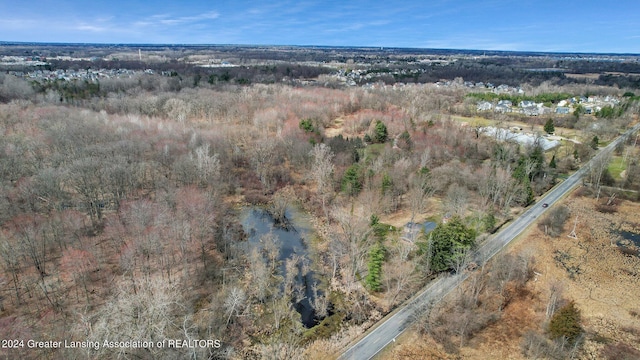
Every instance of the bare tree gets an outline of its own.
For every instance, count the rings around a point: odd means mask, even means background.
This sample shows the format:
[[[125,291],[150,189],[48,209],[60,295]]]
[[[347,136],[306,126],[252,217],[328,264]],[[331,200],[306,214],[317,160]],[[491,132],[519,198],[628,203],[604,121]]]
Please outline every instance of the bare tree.
[[[461,186],[456,183],[452,183],[449,187],[447,191],[445,202],[445,208],[451,213],[459,216],[464,217],[468,204],[469,198],[469,194],[466,188]]]
[[[415,281],[415,265],[411,262],[407,261],[400,256],[396,256],[393,261],[388,261],[383,264],[384,269],[383,274],[386,292],[386,296],[390,305],[395,304],[397,300],[403,300],[412,288]]]
[[[402,197],[407,191],[410,184],[409,180],[410,176],[409,170],[412,169],[412,164],[410,158],[400,158],[393,165],[393,169],[390,175],[392,183],[389,193],[391,200],[390,202],[392,206],[391,208],[394,212],[401,205]]]
[[[319,291],[317,282],[314,282],[311,288],[313,296],[313,300],[311,303],[316,315],[320,318],[325,318],[328,314],[329,297],[325,294],[321,294]]]
[[[245,306],[246,298],[246,294],[244,290],[237,287],[233,287],[227,296],[224,303],[225,310],[227,315],[227,326],[231,320],[232,316],[241,316]]]
[[[361,212],[356,209],[350,211],[340,207],[335,207],[332,213],[333,217],[337,222],[341,230],[341,234],[336,238],[343,243],[343,249],[347,249],[346,256],[343,262],[348,270],[347,274],[347,284],[349,285],[353,283],[357,277],[357,274],[363,266],[367,254],[367,250],[369,246],[369,237],[371,230],[369,224],[369,219],[364,216]]]
[[[66,177],[66,183],[72,187],[81,197],[85,208],[95,229],[102,223],[103,210],[108,200],[105,178],[105,169],[102,159],[95,158],[85,158],[74,161],[69,168]]]
[[[326,199],[332,189],[331,182],[334,169],[333,160],[334,155],[333,154],[328,146],[324,144],[316,144],[311,151],[311,155],[313,158],[311,173],[312,178],[316,181],[317,192],[321,199],[323,211],[327,219],[329,218],[326,206]]]
[[[263,234],[260,238],[260,240],[264,254],[266,257],[268,266],[269,266],[271,273],[275,273],[276,269],[279,264],[280,250],[280,238],[271,231],[268,233]]]
[[[252,285],[250,288],[252,295],[259,301],[263,301],[267,298],[270,285],[270,281],[271,273],[263,257],[257,248],[253,248],[250,253],[248,258],[249,268],[248,274]]]
[[[290,202],[293,195],[289,188],[285,187],[277,191],[272,198],[271,207],[270,205],[269,211],[273,218],[275,223],[276,224],[284,228],[288,228],[289,226],[288,220],[286,216],[286,212]]]
[[[7,240],[9,240],[7,235],[4,231],[0,231],[0,257],[2,261],[2,267],[6,274],[10,274],[13,287],[15,291],[16,301],[17,304],[21,304],[22,300],[20,288],[20,283],[19,276],[21,273],[22,265],[20,261],[22,257],[21,248],[14,245]]]
[[[77,288],[81,286],[84,290],[86,301],[88,305],[90,302],[90,292],[88,288],[88,283],[90,280],[91,273],[99,269],[96,260],[92,254],[86,250],[74,249],[72,248],[65,251],[60,261],[61,265],[61,270],[71,277],[76,284],[76,295],[77,293]]]
[[[562,306],[564,287],[561,282],[555,282],[551,284],[549,291],[549,299],[547,302],[546,310],[545,312],[546,320],[550,319],[558,308]]]
[[[496,206],[501,208],[503,212],[507,212],[513,202],[521,192],[521,186],[516,179],[513,178],[510,165],[503,169],[491,164],[486,163],[478,172],[477,183],[479,195],[485,200],[485,204],[491,206]]]
[[[185,313],[181,305],[183,301],[180,290],[175,284],[171,285],[157,278],[143,278],[138,281],[138,286],[135,290],[124,283],[120,283],[112,299],[105,304],[95,316],[95,322],[87,335],[87,339],[101,343],[108,339],[109,341],[122,342],[135,340],[140,341],[151,341],[155,342],[167,339],[174,339],[180,334],[180,329],[175,326]],[[171,358],[182,357],[177,353],[167,348],[149,347],[134,348],[120,347],[102,347],[98,349],[100,357],[119,358],[126,357],[147,358],[148,354],[155,358]]]
[[[273,184],[273,174],[278,158],[276,151],[277,144],[275,138],[267,137],[256,140],[249,151],[250,159],[253,168],[261,183],[266,190],[270,190]]]
[[[414,175],[410,182],[408,196],[409,207],[411,212],[411,218],[410,222],[414,224],[416,215],[423,212],[427,200],[432,196],[435,191],[431,177],[428,172],[423,172]]]
[[[195,163],[201,186],[214,185],[219,180],[221,165],[217,154],[209,155],[210,151],[210,145],[206,143],[194,149],[194,155],[193,160]]]
[[[596,187],[596,199],[599,199],[601,191],[601,183],[604,173],[608,166],[611,160],[611,152],[607,152],[606,154],[599,154],[594,158],[589,167],[589,174],[591,185]]]

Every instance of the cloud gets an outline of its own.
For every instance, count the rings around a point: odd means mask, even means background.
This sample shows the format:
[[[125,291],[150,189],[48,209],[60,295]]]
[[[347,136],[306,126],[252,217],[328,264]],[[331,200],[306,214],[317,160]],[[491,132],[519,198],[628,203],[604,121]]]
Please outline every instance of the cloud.
[[[77,25],[76,25],[75,29],[81,31],[101,32],[109,31],[110,29],[111,28],[92,25],[84,24],[79,24]]]
[[[335,24],[333,27],[327,26],[325,33],[348,32],[362,30],[362,29],[376,27],[384,26],[392,22],[388,20],[373,20],[375,21],[363,22],[354,22],[344,26],[340,26],[336,27]]]
[[[33,27],[39,23],[32,19],[0,19],[0,29],[17,30],[27,29]]]
[[[155,15],[151,17],[154,21],[156,19],[157,23],[164,25],[169,25],[169,26],[182,24],[189,23],[196,23],[201,21],[217,19],[220,15],[219,13],[214,11],[208,12],[193,16],[172,17],[169,15]],[[154,22],[150,21],[152,23]]]

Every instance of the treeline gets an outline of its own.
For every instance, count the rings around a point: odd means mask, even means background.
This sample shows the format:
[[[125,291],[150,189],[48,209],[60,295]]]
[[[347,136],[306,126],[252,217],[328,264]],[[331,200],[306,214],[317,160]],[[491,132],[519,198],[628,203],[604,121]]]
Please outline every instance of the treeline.
[[[601,60],[601,61],[589,59],[591,60],[560,60],[557,62],[555,67],[563,69],[567,69],[572,72],[581,74],[592,73],[598,73],[613,72],[627,74],[640,74],[640,62],[636,61]]]
[[[640,89],[640,75],[622,75],[604,74],[599,76],[595,83],[595,84],[605,86],[617,86],[621,88]]]
[[[515,67],[492,64],[483,64],[470,60],[461,60],[444,65],[413,65],[374,67],[366,73],[372,79],[362,79],[359,83],[382,81],[388,84],[393,84],[397,82],[412,83],[432,83],[446,79],[452,80],[456,78],[462,78],[467,81],[509,85],[516,86],[526,83],[536,86],[546,81],[557,83],[578,82],[574,79],[567,78],[562,72],[545,72],[522,69]]]
[[[258,83],[279,81],[282,77],[295,78],[314,78],[321,74],[327,74],[332,70],[319,66],[313,66],[298,64],[291,62],[269,65],[256,65],[234,66],[215,68],[207,68],[188,63],[184,61],[172,60],[161,62],[148,62],[135,60],[103,59],[97,59],[90,61],[77,61],[51,60],[47,70],[73,70],[77,71],[89,69],[97,70],[102,69],[112,70],[125,69],[140,71],[150,69],[156,72],[171,74],[175,76],[188,77],[199,76],[206,79],[213,75],[220,77],[224,73],[229,78],[225,81],[243,78]],[[271,80],[264,79],[264,75],[273,75]]]

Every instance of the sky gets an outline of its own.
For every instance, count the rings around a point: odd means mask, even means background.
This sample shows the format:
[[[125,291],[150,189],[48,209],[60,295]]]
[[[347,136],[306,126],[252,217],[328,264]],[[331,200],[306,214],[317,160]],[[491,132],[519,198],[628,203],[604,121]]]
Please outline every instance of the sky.
[[[490,50],[599,53],[640,53],[640,0],[563,0],[416,0],[412,1],[396,0],[312,0],[288,1],[212,0],[152,1],[130,0],[0,0],[0,41],[24,42],[101,43],[136,44],[220,44],[354,46]]]

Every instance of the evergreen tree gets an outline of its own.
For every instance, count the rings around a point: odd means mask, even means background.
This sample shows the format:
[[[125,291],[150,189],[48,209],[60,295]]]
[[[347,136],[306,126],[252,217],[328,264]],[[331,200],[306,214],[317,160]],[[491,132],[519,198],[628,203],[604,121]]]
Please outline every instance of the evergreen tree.
[[[386,125],[381,121],[377,119],[375,127],[373,140],[377,143],[383,143],[387,141],[388,137],[388,133]]]
[[[454,217],[445,224],[439,224],[430,234],[432,242],[431,257],[431,269],[437,272],[452,269],[454,265],[457,261],[461,261],[460,257],[475,246],[475,239],[476,235],[474,230],[465,226],[459,217]]]
[[[382,182],[381,186],[382,194],[386,194],[392,188],[393,184],[393,182],[391,178],[388,174],[385,173],[382,178]]]
[[[377,243],[370,249],[369,254],[368,269],[368,273],[365,279],[365,282],[368,288],[373,291],[377,291],[381,290],[382,265],[384,261],[385,255],[385,248],[381,243]]]
[[[360,167],[356,164],[354,164],[348,168],[345,173],[342,180],[342,190],[349,195],[357,195],[361,191],[362,187],[362,176]]]
[[[413,148],[413,143],[411,139],[410,135],[408,131],[404,131],[399,137],[397,142],[397,146],[401,149],[408,151],[411,151]]]
[[[527,206],[528,204],[532,203],[535,197],[534,192],[531,185],[531,181],[527,178],[526,177],[522,183],[524,188],[524,193],[522,199],[522,201],[523,205]]]
[[[532,180],[538,175],[542,174],[545,160],[544,157],[544,152],[541,146],[538,143],[532,150],[528,157],[535,162],[536,166],[535,170],[530,174],[530,180]]]
[[[551,319],[549,323],[549,334],[552,339],[566,338],[570,343],[574,343],[582,333],[583,330],[580,324],[581,320],[580,312],[575,305],[574,301],[571,301],[556,312]]]
[[[555,129],[553,119],[549,118],[546,122],[544,126],[544,130],[547,134],[551,134],[554,133]]]

